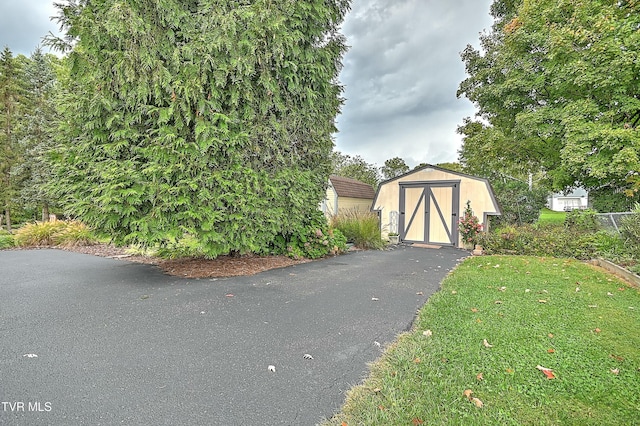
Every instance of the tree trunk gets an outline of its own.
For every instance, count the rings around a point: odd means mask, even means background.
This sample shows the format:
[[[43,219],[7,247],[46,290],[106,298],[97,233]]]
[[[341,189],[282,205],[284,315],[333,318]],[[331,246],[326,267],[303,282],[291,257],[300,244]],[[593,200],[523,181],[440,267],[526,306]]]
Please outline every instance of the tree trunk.
[[[5,211],[5,219],[7,226],[7,231],[10,232],[12,231],[11,224],[10,208],[8,206]]]
[[[42,209],[42,222],[48,222],[49,220],[49,208],[48,203],[45,202]]]

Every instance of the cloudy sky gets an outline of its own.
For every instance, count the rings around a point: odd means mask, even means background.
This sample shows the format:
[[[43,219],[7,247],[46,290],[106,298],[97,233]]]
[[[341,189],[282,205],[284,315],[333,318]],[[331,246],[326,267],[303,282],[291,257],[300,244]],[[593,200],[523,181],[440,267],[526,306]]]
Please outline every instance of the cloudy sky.
[[[344,95],[347,100],[338,121],[339,132],[336,136],[337,149],[345,154],[362,156],[367,162],[382,165],[385,160],[397,156],[403,158],[411,166],[424,162],[432,164],[456,160],[460,139],[455,130],[465,116],[472,116],[475,112],[472,104],[465,99],[456,99],[456,89],[465,76],[464,67],[459,55],[467,44],[478,45],[478,34],[492,24],[489,14],[490,0],[352,0],[352,8],[342,28],[351,50],[345,55],[341,81],[346,86]],[[57,27],[49,18],[56,13],[51,0],[0,0],[0,47],[9,46],[14,53],[29,55],[49,31],[57,32]]]

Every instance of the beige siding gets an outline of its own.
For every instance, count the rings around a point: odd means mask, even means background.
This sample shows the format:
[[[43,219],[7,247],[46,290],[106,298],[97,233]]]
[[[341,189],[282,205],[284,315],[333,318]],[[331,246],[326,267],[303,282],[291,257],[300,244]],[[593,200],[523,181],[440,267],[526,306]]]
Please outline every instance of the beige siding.
[[[467,200],[470,200],[474,213],[485,226],[486,214],[499,214],[499,207],[495,202],[489,185],[485,180],[461,174],[453,173],[435,168],[428,167],[384,183],[380,186],[372,209],[380,211],[384,236],[387,235],[390,224],[390,212],[399,211],[400,193],[400,183],[417,182],[423,183],[443,181],[459,181],[459,209],[457,217],[461,217],[464,211]],[[420,189],[407,188],[405,195],[407,199],[407,205],[419,198]],[[450,194],[447,200],[446,191],[442,191],[438,188],[433,188],[435,196],[439,191],[445,198],[443,205],[447,205],[448,211],[443,211],[443,215],[451,215],[450,206]],[[423,240],[417,236],[422,232],[424,236],[424,228],[419,226],[409,231],[416,234],[407,235],[407,240]],[[432,242],[447,241],[447,235],[431,235]],[[431,214],[432,229],[436,229],[434,221],[440,220]],[[405,217],[410,215],[414,212],[407,212]]]
[[[350,210],[356,210],[362,212],[370,212],[373,200],[369,199],[354,198],[344,197],[338,197],[338,212]]]
[[[329,186],[326,191],[325,199],[321,208],[325,215],[329,217],[336,215],[336,206],[337,198],[335,190],[332,186]]]

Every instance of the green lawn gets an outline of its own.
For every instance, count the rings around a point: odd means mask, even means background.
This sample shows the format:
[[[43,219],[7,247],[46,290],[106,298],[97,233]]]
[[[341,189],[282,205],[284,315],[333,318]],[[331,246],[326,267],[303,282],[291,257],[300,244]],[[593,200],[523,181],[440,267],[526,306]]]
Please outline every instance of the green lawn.
[[[361,385],[351,390],[342,411],[327,425],[418,425],[422,424],[481,425],[505,424],[516,425],[630,425],[640,423],[640,291],[580,261],[548,258],[492,256],[467,258],[443,283],[442,290],[432,296],[420,313],[414,331],[402,335],[372,367],[371,376]],[[553,369],[554,379],[548,379],[536,366]],[[474,392],[468,397],[463,394],[467,389]]]
[[[563,224],[565,220],[566,216],[566,212],[561,212],[553,211],[547,208],[543,208],[541,211],[540,216],[537,223],[548,224]]]

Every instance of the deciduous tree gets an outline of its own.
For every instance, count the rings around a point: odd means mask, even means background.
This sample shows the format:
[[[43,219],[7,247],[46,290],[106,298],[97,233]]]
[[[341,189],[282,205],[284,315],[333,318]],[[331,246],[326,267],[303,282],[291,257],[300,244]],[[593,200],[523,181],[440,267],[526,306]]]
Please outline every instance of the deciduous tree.
[[[476,122],[468,121],[458,130],[465,136],[460,161],[473,171],[491,168],[507,168],[510,172],[519,171],[523,173],[544,171],[552,187],[558,190],[577,185],[592,189],[626,189],[630,196],[640,190],[640,78],[640,1],[602,1],[594,0],[574,1],[528,0],[524,1],[496,1],[492,8],[496,22],[491,31],[481,37],[482,50],[477,50],[469,46],[462,54],[469,76],[460,86],[458,94],[466,96],[478,106],[481,120]]]
[[[399,176],[409,171],[410,169],[403,159],[399,157],[395,157],[385,161],[384,165],[381,169],[382,174],[385,179],[391,179],[395,177]]]

